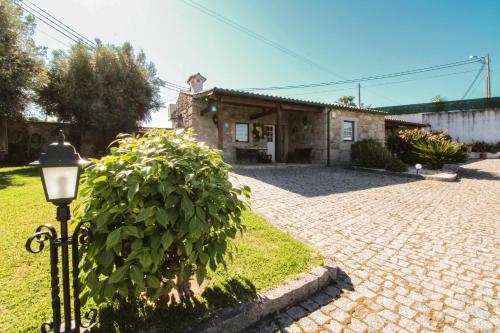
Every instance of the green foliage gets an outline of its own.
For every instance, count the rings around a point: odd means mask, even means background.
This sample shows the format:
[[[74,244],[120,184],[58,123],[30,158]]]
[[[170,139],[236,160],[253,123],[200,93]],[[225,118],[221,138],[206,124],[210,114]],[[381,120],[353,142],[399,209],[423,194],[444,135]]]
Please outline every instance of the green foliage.
[[[408,171],[408,167],[404,162],[399,159],[395,158],[393,158],[385,165],[385,169],[389,171],[400,172],[404,172]]]
[[[353,96],[342,96],[336,100],[342,105],[347,106],[356,106],[356,104],[354,101],[355,97]]]
[[[387,163],[391,160],[391,156],[388,150],[379,142],[373,139],[366,139],[356,142],[351,145],[351,156],[353,163],[364,167],[379,168],[384,168]]]
[[[322,263],[322,258],[316,251],[294,239],[250,211],[246,209],[242,216],[242,222],[246,228],[245,234],[236,236],[235,245],[234,260],[230,261],[226,270],[221,267],[215,272],[208,270],[209,280],[204,293],[191,301],[172,306],[166,311],[164,307],[146,302],[127,303],[116,301],[120,307],[131,305],[130,312],[113,311],[108,303],[100,307],[99,319],[100,329],[95,332],[136,332],[154,328],[159,332],[173,332],[206,317],[219,309],[219,307],[253,298],[256,294],[277,286]],[[54,221],[56,227],[54,206],[46,202],[38,170],[30,167],[0,168],[0,247],[0,297],[1,301],[0,332],[5,333],[40,332],[40,323],[51,318],[49,255],[47,247],[37,256],[22,249],[26,238],[34,232],[37,226],[48,221]],[[95,307],[90,300],[86,305]]]
[[[235,188],[228,179],[230,166],[223,161],[219,153],[194,140],[190,133],[155,130],[147,133],[142,137],[121,136],[117,141],[118,147],[111,148],[111,154],[93,162],[85,171],[83,178],[83,188],[75,220],[89,222],[95,240],[84,249],[83,265],[84,281],[88,291],[83,298],[92,297],[98,304],[117,295],[132,300],[146,290],[150,299],[155,300],[166,295],[172,288],[176,288],[182,296],[189,296],[185,284],[193,274],[200,284],[205,278],[208,266],[213,270],[226,263],[224,255],[230,246],[228,241],[244,230],[241,220],[241,215],[245,205],[240,198],[249,196],[250,191],[248,187]]]
[[[153,63],[147,61],[144,52],[135,53],[131,45],[127,42],[122,46],[106,46],[98,41],[98,46],[92,51],[80,44],[76,45],[67,53],[61,51],[55,52],[49,66],[48,83],[38,90],[38,102],[47,114],[55,116],[64,121],[70,122],[77,125],[88,133],[85,140],[91,142],[96,148],[95,153],[101,153],[119,132],[132,132],[137,126],[137,121],[149,120],[151,112],[155,111],[162,107],[159,90],[165,83],[157,77],[155,68]]]
[[[415,152],[414,146],[419,143],[442,142],[454,142],[446,131],[436,132],[431,132],[420,129],[414,129],[410,130],[401,130],[396,134],[394,133],[388,136],[386,140],[386,147],[401,160],[408,164],[425,163]]]
[[[33,89],[39,86],[43,79],[44,64],[42,59],[45,53],[44,49],[37,47],[32,38],[35,25],[33,17],[29,16],[23,16],[22,10],[13,0],[0,0],[0,119],[9,119],[21,117],[27,105],[31,100],[33,96]]]
[[[424,163],[433,169],[439,169],[446,163],[458,163],[465,162],[467,158],[467,155],[464,149],[464,146],[452,141],[442,141],[436,140],[434,141],[424,141],[416,143],[414,146],[416,156]]]
[[[483,153],[488,152],[494,154],[499,151],[500,151],[500,142],[496,143],[497,144],[492,144],[482,141],[478,141],[474,142],[472,147],[472,151],[477,152],[481,152]]]
[[[433,103],[438,104],[443,102],[447,99],[443,98],[441,95],[437,95],[433,97],[432,102]]]

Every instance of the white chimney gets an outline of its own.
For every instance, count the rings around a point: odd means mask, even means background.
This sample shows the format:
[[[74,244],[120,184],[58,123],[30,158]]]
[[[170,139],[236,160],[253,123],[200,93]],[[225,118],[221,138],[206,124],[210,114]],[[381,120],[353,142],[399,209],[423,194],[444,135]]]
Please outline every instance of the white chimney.
[[[187,83],[190,85],[191,89],[191,93],[195,93],[199,92],[203,90],[203,84],[206,80],[206,78],[204,77],[199,73],[192,75],[187,79]]]

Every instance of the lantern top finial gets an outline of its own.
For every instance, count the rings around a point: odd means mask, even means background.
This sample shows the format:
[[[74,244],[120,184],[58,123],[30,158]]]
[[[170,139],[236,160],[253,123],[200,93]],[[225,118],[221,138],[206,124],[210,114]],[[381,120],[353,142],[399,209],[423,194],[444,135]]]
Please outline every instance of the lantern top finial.
[[[65,136],[62,129],[61,129],[58,134],[57,138],[58,140],[58,144],[60,145],[64,145],[65,137]]]

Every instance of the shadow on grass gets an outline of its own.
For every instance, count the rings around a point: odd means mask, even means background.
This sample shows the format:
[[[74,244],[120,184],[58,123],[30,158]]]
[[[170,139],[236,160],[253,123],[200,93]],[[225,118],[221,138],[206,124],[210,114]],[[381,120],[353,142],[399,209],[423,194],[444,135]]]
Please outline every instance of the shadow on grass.
[[[155,306],[140,302],[133,304],[121,300],[117,300],[100,308],[98,319],[100,326],[96,332],[118,332],[122,333],[129,332],[146,332],[150,331],[159,332],[179,332],[190,326],[194,325],[207,318],[219,309],[257,297],[257,292],[252,282],[247,279],[236,279],[232,278],[220,286],[209,287],[202,293],[201,297],[191,299],[181,303],[171,305],[167,307],[162,305]]]
[[[10,186],[20,186],[24,185],[24,182],[17,178],[26,177],[39,177],[39,173],[37,169],[32,167],[27,167],[25,168],[12,168],[12,170],[4,171],[0,170],[0,189],[6,188]]]

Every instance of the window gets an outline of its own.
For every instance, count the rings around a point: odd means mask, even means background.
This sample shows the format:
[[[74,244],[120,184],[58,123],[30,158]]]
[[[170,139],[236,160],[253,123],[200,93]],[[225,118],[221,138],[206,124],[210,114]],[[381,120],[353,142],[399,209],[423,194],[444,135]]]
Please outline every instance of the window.
[[[354,141],[355,135],[354,130],[354,126],[355,122],[353,121],[343,121],[343,140],[346,141]]]
[[[249,140],[249,124],[247,123],[236,123],[235,126],[235,131],[236,135],[235,136],[236,142],[248,142]]]
[[[267,142],[274,142],[273,134],[274,130],[273,126],[264,126],[264,138],[266,138]]]

